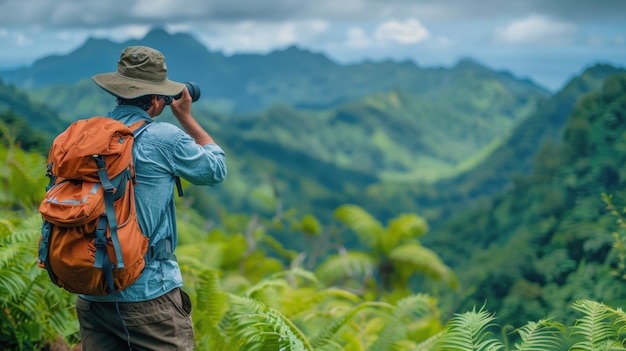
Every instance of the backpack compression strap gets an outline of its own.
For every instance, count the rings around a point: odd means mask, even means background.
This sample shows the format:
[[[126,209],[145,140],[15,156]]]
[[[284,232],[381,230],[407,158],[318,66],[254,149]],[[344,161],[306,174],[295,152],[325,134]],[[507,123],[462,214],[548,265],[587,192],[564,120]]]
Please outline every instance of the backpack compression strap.
[[[113,194],[115,188],[108,176],[106,169],[106,164],[104,158],[99,155],[93,155],[94,158],[98,167],[98,174],[100,181],[104,188],[105,208],[106,219],[107,219],[110,230],[111,238],[115,251],[117,261],[117,265],[116,269],[124,269],[124,264],[117,229],[118,228],[114,206],[113,202],[114,202]],[[101,268],[110,265],[110,260],[101,254],[96,256],[94,264],[95,268]],[[150,122],[146,122],[133,130],[133,135],[135,139],[148,127]],[[123,175],[119,175],[119,184],[125,186],[127,180],[130,179],[130,170],[125,170]],[[99,225],[103,222],[101,217]],[[112,280],[108,283],[112,285]],[[105,275],[107,274],[106,269],[105,271]]]
[[[110,229],[111,239],[112,239],[117,261],[117,269],[124,269],[124,266],[119,239],[117,231],[117,223],[114,205],[113,193],[115,189],[108,176],[106,169],[106,164],[103,157],[100,155],[93,155],[98,167],[98,174],[101,183],[104,189],[105,207],[105,211]],[[102,268],[102,260],[96,260],[94,266],[98,268]],[[128,169],[123,172],[128,174]]]

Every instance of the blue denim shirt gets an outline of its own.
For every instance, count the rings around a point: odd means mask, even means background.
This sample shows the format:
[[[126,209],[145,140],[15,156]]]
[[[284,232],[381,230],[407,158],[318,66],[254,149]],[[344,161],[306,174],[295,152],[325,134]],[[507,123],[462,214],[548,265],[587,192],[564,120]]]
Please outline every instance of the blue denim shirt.
[[[133,146],[136,175],[135,195],[138,220],[143,233],[148,236],[151,245],[165,238],[172,238],[172,249],[176,248],[178,240],[174,199],[175,187],[175,177],[178,176],[196,185],[214,185],[223,181],[227,173],[224,151],[217,145],[211,144],[200,146],[189,135],[173,124],[164,122],[152,122],[142,133]],[[138,280],[130,286],[117,294],[117,301],[132,302],[145,301],[158,297],[183,284],[181,272],[177,262],[170,260],[154,260],[147,264]],[[129,125],[141,120],[152,121],[151,117],[139,107],[122,105],[115,108],[108,116]],[[92,301],[115,301],[115,297],[111,294],[106,296],[80,295],[84,299]]]

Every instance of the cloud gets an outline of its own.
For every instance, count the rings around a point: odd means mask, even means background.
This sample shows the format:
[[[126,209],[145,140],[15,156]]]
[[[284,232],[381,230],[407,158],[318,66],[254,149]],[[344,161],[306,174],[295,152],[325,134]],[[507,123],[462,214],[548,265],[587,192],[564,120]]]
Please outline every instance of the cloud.
[[[570,41],[571,36],[576,30],[575,26],[567,23],[553,20],[545,16],[534,14],[527,17],[510,23],[506,27],[497,27],[494,34],[496,42],[511,44],[533,44],[552,45],[565,43]]]
[[[388,21],[383,23],[376,28],[374,36],[377,40],[384,41],[391,41],[406,44],[411,44],[426,40],[430,38],[430,34],[428,31],[418,20],[412,18],[402,22],[395,20]]]
[[[244,21],[233,23],[215,23],[205,24],[204,28],[208,34],[200,35],[200,39],[209,47],[221,50],[228,54],[238,52],[266,52],[276,48],[300,43],[309,41],[327,31],[329,25],[326,21],[320,20],[312,20],[308,21],[290,21],[278,23],[270,22]]]
[[[145,36],[152,28],[150,25],[129,25],[125,26],[121,26],[112,28],[103,28],[97,29],[92,32],[94,36],[99,37],[105,38],[109,38],[115,41],[121,42],[130,39],[130,38],[139,39]]]
[[[352,48],[365,48],[371,45],[371,41],[365,31],[360,27],[355,26],[348,29],[347,34],[347,39],[345,45]]]

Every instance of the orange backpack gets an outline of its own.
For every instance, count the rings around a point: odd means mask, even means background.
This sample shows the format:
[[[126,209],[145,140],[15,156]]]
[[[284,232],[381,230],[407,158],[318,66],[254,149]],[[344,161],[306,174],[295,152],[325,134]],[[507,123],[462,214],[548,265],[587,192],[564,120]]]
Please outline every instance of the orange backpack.
[[[59,286],[71,292],[94,295],[103,295],[122,290],[132,284],[140,275],[145,265],[144,257],[147,253],[149,240],[141,231],[136,218],[134,188],[134,171],[132,148],[134,140],[149,124],[141,121],[129,127],[118,121],[105,117],[94,117],[74,122],[54,140],[48,156],[47,174],[50,178],[46,194],[40,205],[39,210],[43,218],[42,234],[39,242],[38,265],[47,270],[52,281]]]

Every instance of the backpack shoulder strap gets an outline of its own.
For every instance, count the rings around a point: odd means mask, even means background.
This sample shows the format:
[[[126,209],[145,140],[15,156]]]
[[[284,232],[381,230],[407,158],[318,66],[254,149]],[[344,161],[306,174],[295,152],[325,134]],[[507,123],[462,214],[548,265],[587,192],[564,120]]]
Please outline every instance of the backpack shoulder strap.
[[[143,131],[144,131],[151,125],[152,121],[147,121],[143,120],[134,123],[129,126],[134,135],[134,138],[137,139]]]
[[[152,121],[140,121],[133,124],[132,123],[129,127],[133,132],[136,141],[143,131],[144,131],[151,125]],[[175,181],[177,192],[179,197],[183,197],[184,195],[182,184],[180,179],[181,178],[177,176],[175,177]]]

